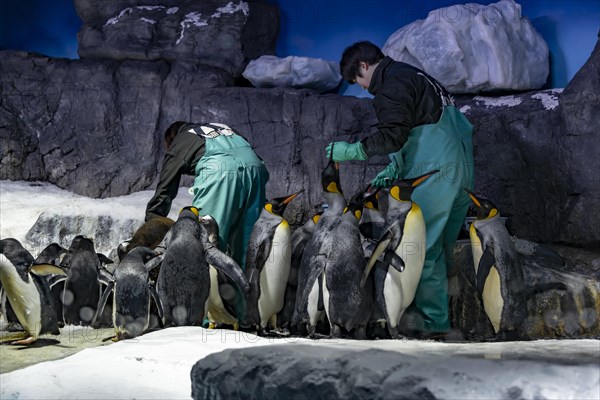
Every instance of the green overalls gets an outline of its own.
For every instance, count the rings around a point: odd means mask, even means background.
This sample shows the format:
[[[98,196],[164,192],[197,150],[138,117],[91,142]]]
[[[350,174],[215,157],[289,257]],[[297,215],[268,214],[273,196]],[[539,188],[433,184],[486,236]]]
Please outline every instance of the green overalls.
[[[472,141],[472,125],[455,106],[445,106],[438,123],[418,126],[411,130],[407,141],[400,152],[403,160],[402,178],[410,178],[418,176],[434,169],[441,171],[416,187],[411,199],[421,207],[426,226],[426,255],[422,274],[412,307],[419,311],[418,326],[413,327],[419,331],[438,332],[445,332],[449,330],[447,259],[451,261],[452,249],[463,224],[471,200],[463,188],[473,189],[474,167]]]
[[[246,250],[252,229],[265,203],[265,186],[269,178],[268,172],[263,162],[256,154],[246,140],[227,126],[222,124],[206,124],[195,128],[196,133],[205,138],[205,152],[196,165],[196,177],[192,188],[193,196],[192,204],[200,210],[201,215],[211,215],[219,225],[219,246],[222,251],[229,250],[233,259],[245,270]]]

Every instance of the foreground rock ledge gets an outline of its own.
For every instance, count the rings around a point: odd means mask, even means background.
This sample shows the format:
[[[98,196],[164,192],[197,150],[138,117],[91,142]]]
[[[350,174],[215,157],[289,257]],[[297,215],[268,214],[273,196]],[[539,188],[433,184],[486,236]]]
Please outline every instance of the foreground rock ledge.
[[[429,354],[409,355],[397,351],[376,349],[365,350],[354,346],[316,346],[291,344],[272,347],[258,347],[225,351],[210,355],[194,364],[191,374],[193,399],[244,398],[249,399],[373,399],[504,398],[508,399],[561,397],[566,398],[592,398],[598,394],[598,363],[591,360],[579,360],[578,365],[568,365],[569,360],[553,360],[548,358],[512,359],[501,359],[502,353],[493,354],[456,356]],[[555,374],[561,376],[560,380],[547,379]],[[566,387],[558,381],[575,383]]]

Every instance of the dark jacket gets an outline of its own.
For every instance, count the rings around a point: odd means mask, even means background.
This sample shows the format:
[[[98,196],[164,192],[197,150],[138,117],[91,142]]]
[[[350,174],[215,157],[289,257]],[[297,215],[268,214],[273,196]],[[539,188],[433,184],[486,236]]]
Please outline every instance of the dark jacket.
[[[194,176],[197,163],[204,154],[205,148],[205,140],[202,136],[189,132],[185,130],[178,133],[175,137],[164,157],[163,164],[156,190],[154,195],[147,205],[146,214],[146,220],[156,216],[167,216],[171,208],[172,201],[177,195],[182,174],[190,175]]]
[[[453,104],[451,96],[437,81],[419,69],[403,62],[397,62],[389,57],[385,57],[374,71],[368,91],[374,95],[373,104],[379,121],[378,132],[362,140],[363,147],[367,156],[391,154],[400,150],[407,140],[410,130],[415,127],[426,124],[436,123],[439,119],[444,105]]]

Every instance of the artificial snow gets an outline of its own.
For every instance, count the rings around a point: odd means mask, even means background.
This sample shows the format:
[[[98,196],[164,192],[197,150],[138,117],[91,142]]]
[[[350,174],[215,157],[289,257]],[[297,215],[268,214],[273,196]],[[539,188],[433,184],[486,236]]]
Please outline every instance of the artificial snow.
[[[390,36],[382,49],[385,54],[398,61],[403,61],[422,69],[437,79],[452,93],[475,93],[499,90],[529,90],[541,88],[546,82],[549,71],[549,51],[546,43],[527,18],[521,15],[521,6],[512,0],[502,0],[486,6],[473,3],[455,5],[431,11],[425,20],[418,20],[401,28]]]
[[[520,105],[524,99],[509,95],[511,96],[488,97],[480,96],[476,96],[472,99],[483,104],[486,108],[501,107],[514,107]]]
[[[377,349],[396,352],[399,358],[412,365],[406,366],[416,376],[428,380],[427,388],[438,398],[484,399],[499,398],[513,387],[522,391],[520,399],[597,399],[600,392],[600,370],[591,360],[600,355],[599,340],[580,340],[491,343],[484,344],[440,343],[429,341],[399,340],[360,341],[344,339],[264,338],[248,333],[225,330],[208,330],[198,327],[176,327],[153,332],[136,338],[96,348],[86,349],[65,359],[42,363],[19,370],[0,375],[0,398],[8,399],[183,399],[192,397],[190,371],[197,361],[211,354],[227,349],[237,349],[260,346],[301,345],[317,346],[324,355],[337,351]],[[377,359],[361,353],[363,364],[377,366]]]
[[[535,94],[530,97],[541,101],[543,106],[547,110],[552,110],[556,108],[559,103],[559,97],[563,90],[564,89],[550,89],[552,90],[543,91]]]
[[[268,87],[278,87],[307,88],[323,92],[333,89],[338,86],[341,80],[338,64],[334,62],[316,58],[289,56],[284,58],[268,55],[264,55],[255,60],[250,61],[242,75],[251,82],[254,86],[259,88]]]
[[[20,241],[35,257],[40,246],[32,246],[25,238],[27,233],[43,213],[51,213],[61,217],[86,216],[90,218],[110,216],[114,221],[127,221],[133,219],[138,221],[139,225],[143,223],[145,216],[146,205],[154,194],[153,190],[142,191],[123,196],[100,199],[96,199],[78,195],[59,188],[47,182],[28,182],[0,181],[0,238],[14,238]],[[187,188],[181,187],[172,205],[169,217],[175,220],[180,209],[191,204],[192,198]],[[79,231],[70,233],[74,236],[80,234],[88,237],[92,236],[90,232]],[[53,241],[49,238],[48,243],[42,244],[42,248]],[[107,249],[96,249],[108,254]],[[69,242],[60,244],[68,247]],[[115,247],[120,243],[113,243]]]

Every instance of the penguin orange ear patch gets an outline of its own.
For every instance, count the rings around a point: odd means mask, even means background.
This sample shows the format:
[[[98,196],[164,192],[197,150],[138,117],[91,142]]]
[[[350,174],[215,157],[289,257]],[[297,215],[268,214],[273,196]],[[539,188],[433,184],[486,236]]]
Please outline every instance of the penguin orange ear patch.
[[[271,213],[273,213],[273,205],[271,203],[267,203],[264,207],[264,209]]]
[[[393,186],[390,190],[390,195],[395,199],[399,201],[400,201],[400,190],[399,186]]]

